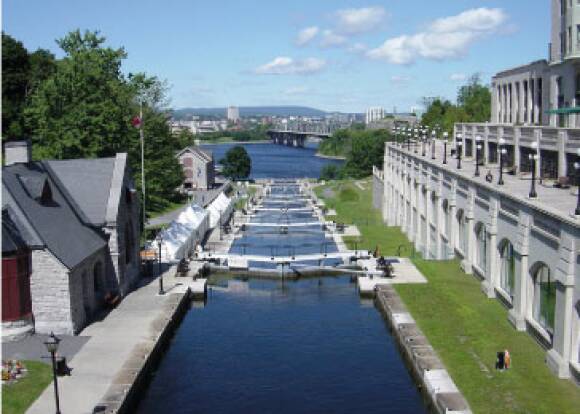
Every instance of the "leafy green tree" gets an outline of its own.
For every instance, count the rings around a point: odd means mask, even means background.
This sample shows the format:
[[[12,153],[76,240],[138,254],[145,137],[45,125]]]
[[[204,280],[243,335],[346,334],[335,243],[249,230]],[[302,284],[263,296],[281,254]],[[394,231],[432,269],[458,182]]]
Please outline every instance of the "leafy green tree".
[[[345,175],[357,178],[365,177],[371,174],[373,165],[380,165],[383,163],[384,151],[384,145],[387,140],[391,140],[392,138],[389,132],[385,130],[373,130],[369,131],[357,131],[352,140],[352,149],[347,159],[344,169]]]
[[[469,79],[468,83],[459,89],[457,100],[458,106],[463,108],[467,117],[470,122],[482,122],[489,121],[491,116],[491,93],[488,87],[484,85],[482,85],[479,74],[475,74]]]
[[[328,164],[323,167],[321,171],[320,178],[322,180],[335,180],[340,178],[342,173],[341,171],[341,167],[335,164]]]
[[[24,135],[24,125],[22,113],[26,97],[30,64],[28,52],[21,42],[18,41],[2,32],[2,140],[20,138]]]
[[[244,147],[237,145],[226,152],[225,157],[219,160],[223,167],[223,175],[233,180],[249,178],[251,170],[251,159]]]

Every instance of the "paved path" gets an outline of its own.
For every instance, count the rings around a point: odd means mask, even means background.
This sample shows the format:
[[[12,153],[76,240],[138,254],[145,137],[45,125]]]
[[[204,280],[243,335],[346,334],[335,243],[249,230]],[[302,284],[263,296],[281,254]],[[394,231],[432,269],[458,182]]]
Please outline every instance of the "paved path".
[[[174,277],[176,268],[172,267],[164,273],[165,288],[168,293],[162,297],[158,295],[158,283],[156,278],[143,280],[142,286],[131,293],[104,320],[91,324],[80,334],[91,338],[68,363],[72,371],[71,376],[59,378],[59,392],[62,412],[68,414],[80,414],[91,413],[121,372],[121,368],[131,357],[138,344],[154,341],[156,334],[155,322],[167,314],[168,305],[176,300],[175,295],[183,295],[182,282],[185,278],[179,279]],[[53,388],[52,383],[34,403],[26,413],[32,414],[47,414],[55,411]],[[69,357],[64,352],[60,354]],[[64,340],[61,346],[65,346]]]
[[[49,335],[33,334],[15,342],[2,343],[2,359],[33,360],[50,363],[49,355],[44,344]],[[66,356],[68,360],[73,357],[91,338],[86,336],[58,335],[62,340],[59,350],[59,355]]]

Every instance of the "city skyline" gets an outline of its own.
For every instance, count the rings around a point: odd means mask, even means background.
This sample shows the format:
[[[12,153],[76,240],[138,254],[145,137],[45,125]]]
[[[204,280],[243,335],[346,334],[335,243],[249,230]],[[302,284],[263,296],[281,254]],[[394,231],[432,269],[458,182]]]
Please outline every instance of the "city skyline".
[[[462,2],[421,2],[420,7],[399,2],[335,1],[311,5],[304,2],[289,4],[271,4],[259,1],[241,4],[227,1],[205,4],[171,1],[161,8],[158,3],[129,1],[118,4],[108,1],[78,5],[67,0],[52,4],[35,1],[4,1],[3,6],[3,31],[21,41],[30,51],[40,47],[62,56],[54,40],[75,29],[99,30],[111,47],[124,47],[128,55],[122,68],[125,73],[142,71],[168,81],[172,108],[195,107],[274,105],[304,105],[329,111],[362,112],[369,106],[381,106],[390,112],[394,106],[401,112],[419,106],[423,96],[442,96],[454,101],[457,89],[472,74],[479,73],[486,85],[497,71],[547,57],[549,25],[544,16],[549,12],[549,3],[544,1],[525,2],[521,0],[511,2],[470,0]]]

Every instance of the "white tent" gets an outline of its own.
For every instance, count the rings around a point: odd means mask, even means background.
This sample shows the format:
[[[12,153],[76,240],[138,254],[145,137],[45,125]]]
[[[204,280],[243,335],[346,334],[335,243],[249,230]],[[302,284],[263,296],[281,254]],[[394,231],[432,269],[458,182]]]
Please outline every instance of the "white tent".
[[[170,225],[161,232],[162,239],[161,250],[161,260],[164,262],[176,262],[187,257],[192,250],[197,242],[201,242],[206,233],[209,228],[209,215],[207,211],[195,204],[191,204],[180,214],[176,220],[172,221]],[[159,248],[157,238],[151,244],[151,248],[158,252]]]
[[[222,192],[208,207],[207,209],[210,215],[210,228],[214,228],[219,225],[220,220],[220,216],[224,222],[230,215],[233,209],[234,205],[233,200],[229,198]]]

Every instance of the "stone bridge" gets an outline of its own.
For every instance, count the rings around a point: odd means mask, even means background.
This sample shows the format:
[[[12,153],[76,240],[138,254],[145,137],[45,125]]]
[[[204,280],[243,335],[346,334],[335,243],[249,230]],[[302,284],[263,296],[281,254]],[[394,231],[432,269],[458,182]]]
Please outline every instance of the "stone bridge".
[[[305,140],[309,137],[321,138],[322,139],[328,138],[332,135],[329,133],[310,132],[296,131],[269,130],[267,133],[272,141],[277,144],[290,146],[297,147],[304,147]]]

